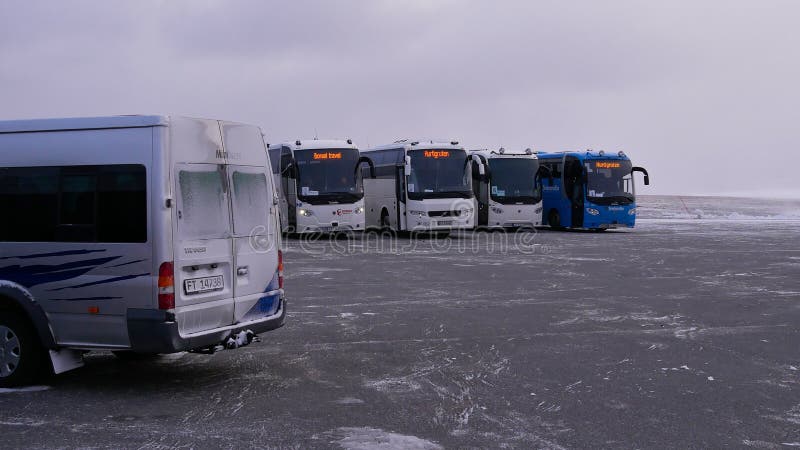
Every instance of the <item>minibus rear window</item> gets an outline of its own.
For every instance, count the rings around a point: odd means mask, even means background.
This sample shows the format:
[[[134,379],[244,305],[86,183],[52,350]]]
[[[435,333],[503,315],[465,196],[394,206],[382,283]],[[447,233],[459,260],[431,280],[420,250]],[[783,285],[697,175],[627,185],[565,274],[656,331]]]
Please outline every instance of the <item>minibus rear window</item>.
[[[190,239],[223,238],[229,234],[229,214],[227,198],[224,188],[225,181],[221,170],[198,171],[180,170],[179,175],[179,182],[181,193],[181,203],[179,213],[179,226],[182,237]]]
[[[249,235],[255,233],[263,233],[267,224],[267,213],[268,199],[267,181],[263,173],[250,173],[234,171],[232,176],[233,182],[233,206],[234,228],[236,236]]]

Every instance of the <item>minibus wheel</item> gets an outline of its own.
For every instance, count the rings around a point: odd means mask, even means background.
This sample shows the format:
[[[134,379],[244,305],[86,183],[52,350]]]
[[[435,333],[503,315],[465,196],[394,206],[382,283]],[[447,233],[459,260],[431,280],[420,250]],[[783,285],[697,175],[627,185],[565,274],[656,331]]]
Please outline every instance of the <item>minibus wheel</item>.
[[[30,323],[26,318],[15,312],[4,311],[0,319],[0,387],[18,386],[31,383],[43,375],[46,368],[44,350]]]

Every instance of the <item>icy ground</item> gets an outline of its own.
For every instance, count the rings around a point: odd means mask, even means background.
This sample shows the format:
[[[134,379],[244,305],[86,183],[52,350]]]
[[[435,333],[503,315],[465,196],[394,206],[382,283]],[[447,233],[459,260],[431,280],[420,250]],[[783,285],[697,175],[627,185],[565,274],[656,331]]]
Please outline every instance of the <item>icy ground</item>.
[[[499,233],[455,235],[448,243],[372,240],[303,243],[289,240],[285,255],[290,314],[285,328],[262,336],[262,342],[211,356],[181,353],[142,363],[123,362],[104,352],[90,357],[83,368],[56,378],[45,387],[0,394],[1,447],[202,448],[276,447],[281,448],[721,448],[795,448],[800,441],[800,202],[706,198],[646,197],[640,200],[640,221],[635,230],[600,233],[545,231],[516,240],[526,247],[498,244]]]

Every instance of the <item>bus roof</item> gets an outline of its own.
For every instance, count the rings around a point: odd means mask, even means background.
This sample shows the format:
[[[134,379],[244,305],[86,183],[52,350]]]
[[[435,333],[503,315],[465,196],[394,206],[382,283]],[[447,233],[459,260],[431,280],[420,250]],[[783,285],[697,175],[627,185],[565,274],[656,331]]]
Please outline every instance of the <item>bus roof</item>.
[[[314,149],[335,149],[350,148],[358,150],[358,146],[349,139],[309,139],[301,140],[299,139],[292,143],[288,142],[272,144],[269,147],[273,149],[280,146],[287,146],[293,150]]]
[[[539,159],[548,159],[557,158],[559,159],[566,155],[573,156],[582,159],[629,159],[627,155],[623,151],[615,152],[606,152],[602,150],[597,151],[593,150],[588,150],[584,151],[567,151],[545,152],[538,151],[536,153]]]
[[[529,149],[519,152],[511,152],[502,148],[498,150],[479,149],[469,150],[470,154],[478,154],[490,159],[493,158],[514,158],[537,159],[537,155]]]
[[[392,143],[378,146],[365,150],[367,152],[372,151],[405,148],[406,150],[417,149],[452,149],[465,150],[463,146],[461,146],[457,140],[418,139],[405,139],[401,140],[398,140]]]
[[[34,119],[0,121],[0,133],[11,133],[45,131],[61,131],[95,129],[126,128],[160,126],[167,126],[169,121],[168,116],[154,115],[123,115],[121,116],[89,117],[69,118],[56,118]]]

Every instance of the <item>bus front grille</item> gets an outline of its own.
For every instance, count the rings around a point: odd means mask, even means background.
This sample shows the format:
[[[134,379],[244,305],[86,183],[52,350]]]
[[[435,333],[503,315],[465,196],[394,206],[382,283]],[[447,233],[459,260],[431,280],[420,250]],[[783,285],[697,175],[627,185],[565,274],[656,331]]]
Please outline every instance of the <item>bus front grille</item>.
[[[428,214],[431,217],[459,217],[460,215],[460,211],[429,211]]]

